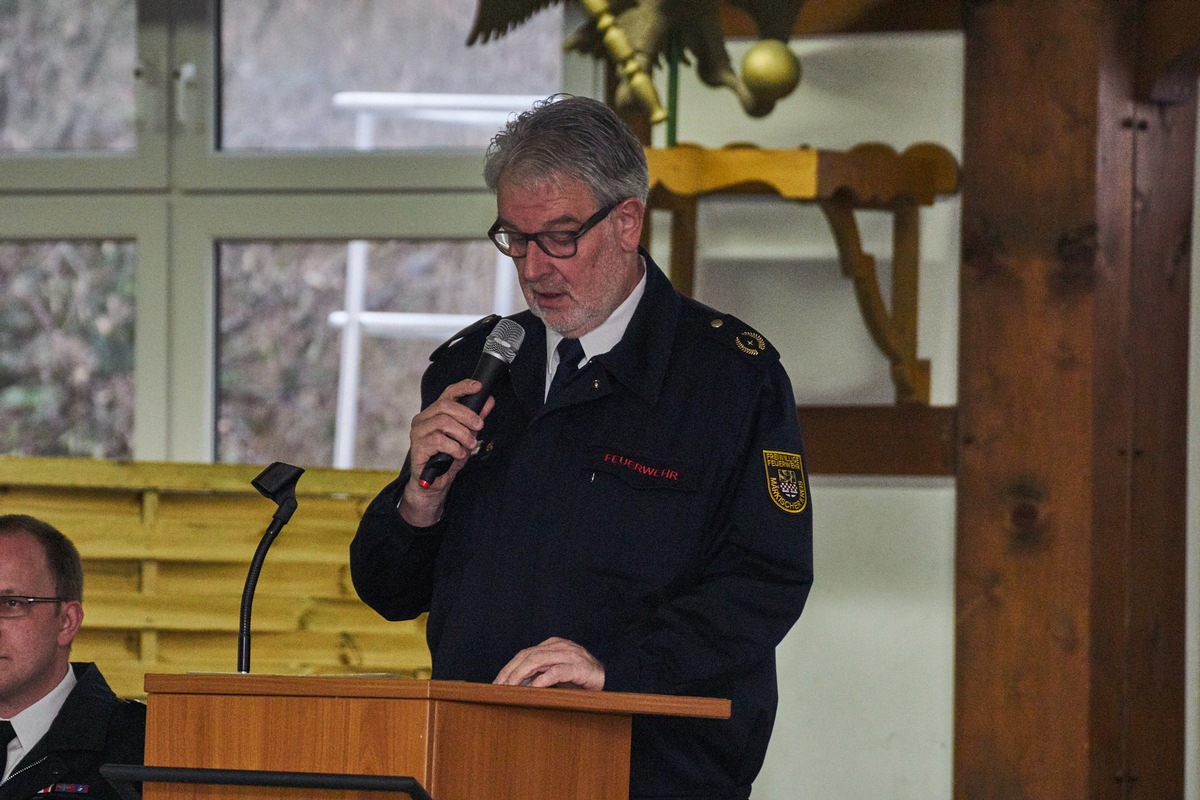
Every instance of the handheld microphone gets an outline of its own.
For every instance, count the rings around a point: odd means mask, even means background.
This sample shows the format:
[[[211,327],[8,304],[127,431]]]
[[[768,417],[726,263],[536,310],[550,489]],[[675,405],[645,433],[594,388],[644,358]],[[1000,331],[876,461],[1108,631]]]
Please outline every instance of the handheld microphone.
[[[477,413],[483,408],[495,382],[513,360],[524,338],[525,332],[520,324],[510,319],[501,319],[486,339],[481,357],[471,378],[483,384],[479,392],[459,398],[458,402]],[[426,464],[418,480],[419,485],[423,488],[430,488],[435,480],[446,472],[453,462],[453,457],[438,451]]]

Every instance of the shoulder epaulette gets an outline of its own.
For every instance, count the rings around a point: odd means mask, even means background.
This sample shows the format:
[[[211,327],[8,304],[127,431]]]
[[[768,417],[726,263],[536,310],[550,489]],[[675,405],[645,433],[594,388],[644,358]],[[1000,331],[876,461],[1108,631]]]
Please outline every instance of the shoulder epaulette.
[[[779,353],[762,334],[736,317],[706,309],[707,313],[704,319],[704,328],[711,337],[727,347],[731,347],[745,356],[748,360],[766,363],[779,360]]]
[[[497,314],[490,314],[469,325],[456,333],[436,348],[430,355],[430,360],[434,361],[456,346],[461,342],[477,335],[490,333],[502,317]]]

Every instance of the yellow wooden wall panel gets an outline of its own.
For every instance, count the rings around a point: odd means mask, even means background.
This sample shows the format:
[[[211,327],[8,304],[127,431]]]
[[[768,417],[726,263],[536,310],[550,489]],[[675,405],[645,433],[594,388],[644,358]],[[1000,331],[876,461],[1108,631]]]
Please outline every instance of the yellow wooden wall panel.
[[[305,607],[300,621],[302,630],[323,631],[327,632],[342,631],[353,633],[367,633],[377,629],[379,617],[374,611],[356,599],[358,598],[341,600],[314,600]]]
[[[72,657],[98,662],[118,694],[140,697],[145,672],[232,672],[236,667],[241,594],[249,564],[276,507],[249,485],[262,467],[237,465],[138,464],[85,460],[0,457],[0,513],[27,513],[48,520],[73,539],[85,560],[85,620]],[[381,471],[316,469],[306,471],[297,486],[298,512],[272,545],[259,578],[252,612],[252,671],[291,674],[389,673],[410,677],[429,677],[429,656],[424,639],[424,619],[389,624],[358,600],[349,578],[348,548],[359,519],[373,496],[394,476]]]
[[[137,594],[112,595],[89,592],[85,606],[88,628],[217,631],[237,631],[240,617],[240,593],[236,596],[216,596],[212,595],[172,596]],[[252,618],[254,630],[285,631],[299,628],[312,605],[308,600],[299,605],[286,598],[262,597],[255,595]]]
[[[336,655],[335,662],[357,670],[367,663],[368,655],[374,664],[395,661],[398,656],[389,649],[398,643],[411,647],[424,644],[424,626],[420,620],[389,623],[385,628],[363,633],[300,631],[256,634],[251,642],[256,661],[259,650],[282,653],[301,662],[331,662],[330,655]],[[237,648],[230,646],[235,642],[229,634],[213,632],[164,631],[159,634],[160,660],[178,660],[189,650],[206,654],[204,659],[235,665]],[[427,652],[415,664],[428,666]]]
[[[315,567],[308,563],[277,563],[273,546],[260,576],[257,593],[280,597],[355,597],[349,583],[348,564]],[[248,571],[248,558],[245,563],[229,564],[161,562],[158,569],[157,592],[161,594],[192,594],[205,592],[216,595],[241,593]]]
[[[82,551],[86,548],[103,554],[106,543],[110,541],[126,546],[132,545],[141,548],[140,499],[138,493],[72,490],[47,491],[43,487],[36,490],[24,488],[5,492],[0,499],[0,506],[12,513],[25,513],[45,520],[65,531],[71,531],[71,538]]]
[[[149,543],[153,557],[189,560],[248,562],[271,521],[276,506],[261,497],[245,498],[224,494],[205,497],[161,493]],[[358,504],[343,500],[333,503],[314,502],[312,498],[303,498],[293,519],[280,534],[270,549],[275,561],[321,561],[332,563],[344,562],[346,548],[361,515]]]
[[[346,640],[335,637],[315,640],[310,643],[291,637],[276,642],[271,634],[252,638],[252,671],[259,674],[307,674],[392,675],[409,678],[429,678],[430,665],[423,637],[412,638],[409,642],[389,636],[373,641]],[[144,664],[132,658],[122,658],[110,648],[97,649],[77,643],[75,658],[98,661],[117,694],[129,697],[142,696],[142,680],[146,672],[185,673],[231,673],[236,671],[236,645],[234,636],[217,639],[164,636],[160,639],[158,659]]]
[[[95,592],[137,592],[141,584],[142,574],[142,563],[135,560],[108,560],[84,558],[84,568],[86,577],[85,592],[85,601]]]
[[[90,629],[87,637],[77,639],[72,651],[72,658],[76,660],[93,661],[101,661],[107,663],[139,659],[139,636],[135,632],[127,630],[108,630]],[[88,622],[85,612],[85,624]]]

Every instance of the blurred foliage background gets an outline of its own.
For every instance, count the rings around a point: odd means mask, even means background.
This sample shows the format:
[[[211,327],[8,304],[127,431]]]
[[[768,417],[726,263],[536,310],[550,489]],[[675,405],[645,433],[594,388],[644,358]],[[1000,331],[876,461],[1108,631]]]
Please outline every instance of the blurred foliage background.
[[[122,242],[0,244],[0,451],[11,454],[130,458],[133,426],[134,246]]]

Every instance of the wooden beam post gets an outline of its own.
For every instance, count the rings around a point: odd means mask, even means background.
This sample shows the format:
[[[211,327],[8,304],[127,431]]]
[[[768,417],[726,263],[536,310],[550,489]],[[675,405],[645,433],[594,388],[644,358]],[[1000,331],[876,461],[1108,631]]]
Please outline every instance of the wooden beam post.
[[[1184,764],[1185,431],[1192,180],[1195,146],[1195,92],[1171,106],[1137,101],[1135,71],[1149,56],[1139,50],[1139,0],[1009,0],[964,3],[966,58],[959,406],[957,600],[954,795],[963,800],[1015,798],[1161,798],[1182,796]]]

